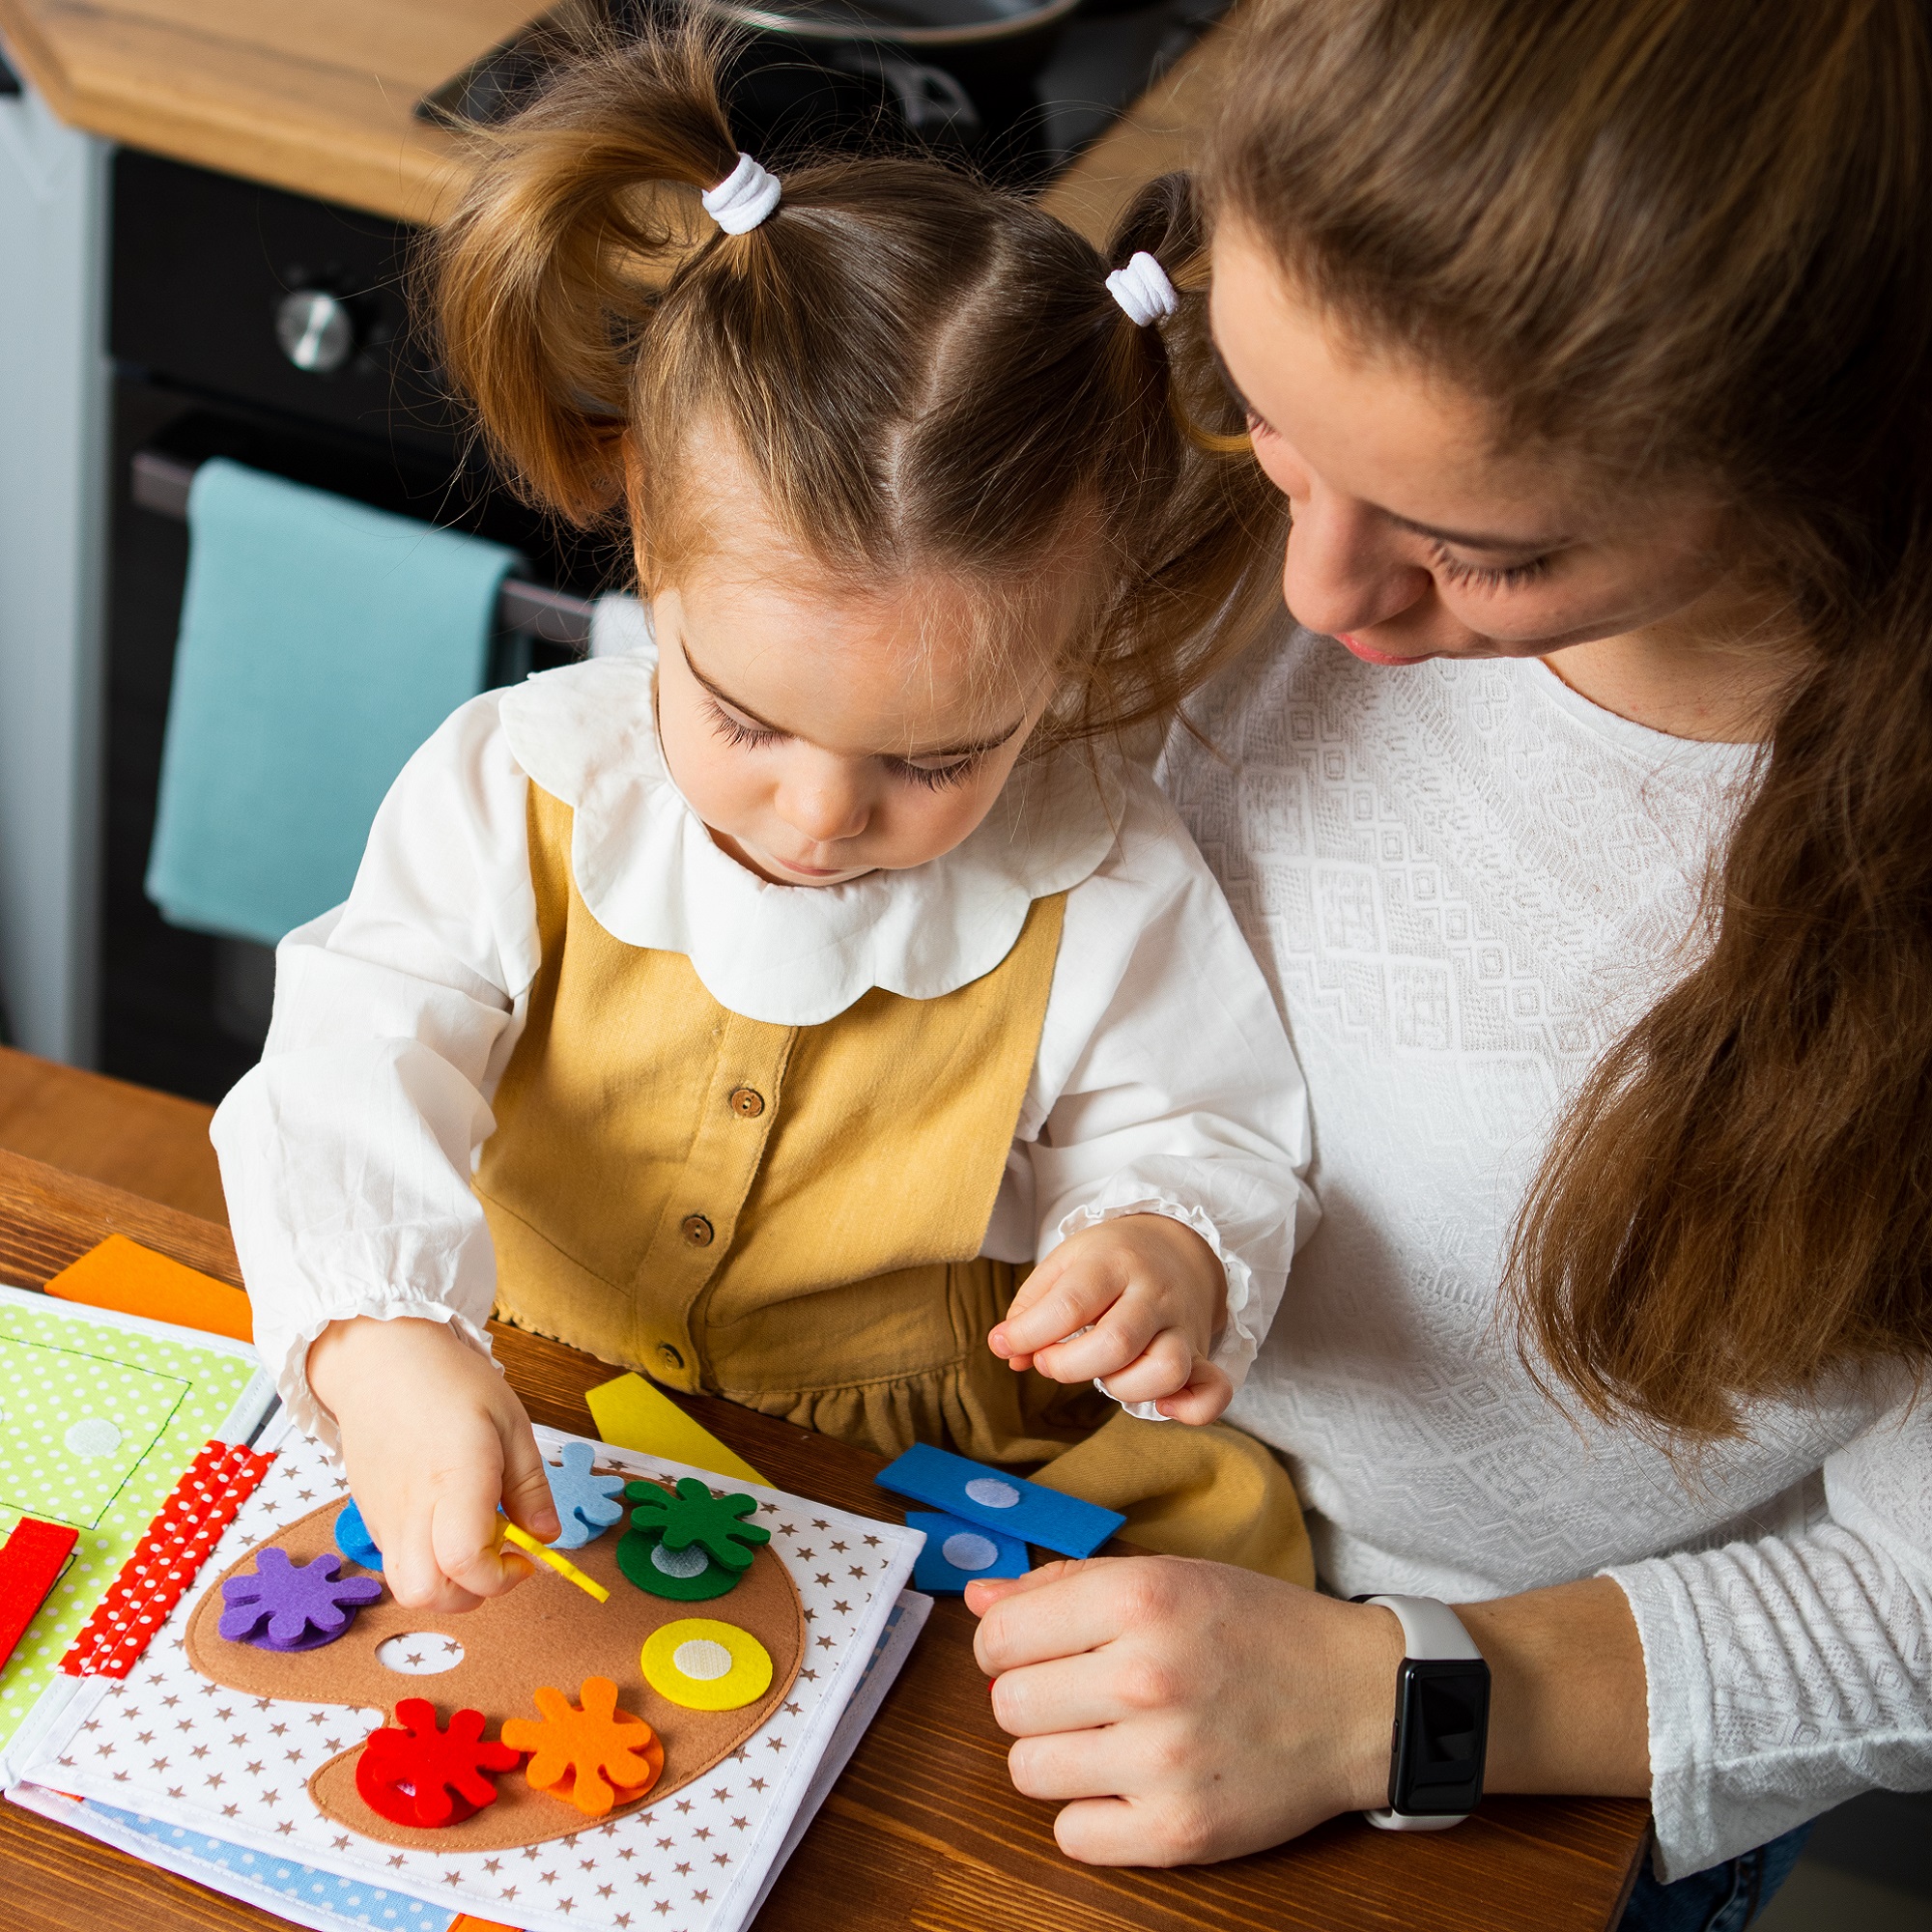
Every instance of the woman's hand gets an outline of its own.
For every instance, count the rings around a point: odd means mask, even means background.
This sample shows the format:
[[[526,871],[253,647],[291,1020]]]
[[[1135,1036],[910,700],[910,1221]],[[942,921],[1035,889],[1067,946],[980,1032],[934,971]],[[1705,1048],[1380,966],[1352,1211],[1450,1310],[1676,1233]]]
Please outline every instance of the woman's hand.
[[[1052,1379],[1072,1383],[1103,1378],[1109,1394],[1122,1403],[1155,1402],[1162,1414],[1194,1425],[1215,1420],[1233,1398],[1229,1377],[1207,1359],[1226,1316],[1226,1270],[1206,1240],[1182,1223],[1165,1215],[1136,1212],[1073,1233],[1035,1268],[1016,1295],[1007,1318],[989,1332],[988,1346],[1018,1371],[1032,1367]]]
[[[1342,1811],[1385,1804],[1393,1691],[1403,1640],[1394,1617],[1228,1566],[1162,1556],[1051,1563],[1019,1579],[970,1583],[966,1602],[981,1619],[975,1653],[993,1682],[994,1717],[1017,1740],[1009,1753],[1010,1776],[1021,1794],[1061,1804],[1054,1835],[1066,1855],[1086,1862],[1162,1865],[1221,1860],[1283,1841]]]
[[[1389,1610],[1348,1603],[1232,1567],[1162,1556],[1052,1563],[1018,1579],[970,1582],[965,1601],[981,1619],[975,1654],[992,1677],[994,1717],[1017,1740],[1009,1755],[1014,1786],[1024,1795],[1061,1804],[1054,1834],[1067,1856],[1094,1863],[1165,1864],[1223,1860],[1283,1841],[1342,1811],[1378,1808],[1387,1803],[1390,1733],[1403,1634]],[[1644,1796],[1650,1790],[1643,1655],[1626,1599],[1613,1580],[1599,1577],[1457,1608],[1492,1669],[1488,1790]]]
[[[441,1321],[409,1318],[386,1321],[363,1318],[332,1323],[311,1346],[307,1366],[311,1387],[336,1419],[349,1482],[373,1540],[383,1552],[384,1579],[397,1602],[411,1608],[460,1612],[515,1586],[532,1568],[525,1556],[497,1549],[497,1506],[528,1533],[547,1543],[561,1531],[541,1460],[523,1406],[496,1368]]]

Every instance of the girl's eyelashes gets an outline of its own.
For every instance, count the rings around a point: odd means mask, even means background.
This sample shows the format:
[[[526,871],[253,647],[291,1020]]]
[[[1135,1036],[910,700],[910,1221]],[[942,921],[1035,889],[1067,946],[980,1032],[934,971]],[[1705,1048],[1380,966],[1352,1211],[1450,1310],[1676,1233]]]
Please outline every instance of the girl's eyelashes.
[[[881,761],[892,776],[935,791],[950,788],[962,782],[982,761],[984,753],[977,753],[945,765],[937,767],[920,765],[894,757],[886,757]]]
[[[1506,567],[1479,566],[1454,556],[1442,544],[1434,545],[1433,561],[1437,571],[1450,582],[1489,589],[1503,589],[1519,587],[1544,575],[1549,568],[1550,558],[1546,555]]]
[[[708,696],[705,700],[714,730],[719,737],[732,746],[745,748],[765,746],[781,741],[786,734],[769,728],[753,726],[731,715]]]
[[[891,776],[936,791],[959,784],[980,765],[985,753],[977,753],[942,766],[926,766],[886,755],[880,759]],[[782,741],[788,734],[766,727],[753,726],[724,709],[716,700],[707,696],[706,703],[714,732],[733,748],[761,748]]]

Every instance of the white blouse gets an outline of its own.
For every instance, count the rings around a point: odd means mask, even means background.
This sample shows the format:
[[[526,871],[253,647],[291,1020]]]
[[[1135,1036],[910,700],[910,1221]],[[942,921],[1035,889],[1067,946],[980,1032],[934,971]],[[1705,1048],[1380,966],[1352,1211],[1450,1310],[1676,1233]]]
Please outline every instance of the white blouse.
[[[1593,706],[1536,660],[1373,668],[1305,632],[1237,668],[1189,708],[1208,745],[1176,732],[1162,773],[1275,985],[1309,1087],[1323,1219],[1231,1418],[1277,1447],[1302,1494],[1325,1587],[1480,1600],[1606,1571],[1629,1595],[1647,1662],[1653,1807],[1663,1874],[1675,1878],[1748,1849],[1868,1786],[1932,1787],[1932,1400],[1910,1404],[1896,1377],[1826,1387],[1811,1402],[1756,1406],[1747,1441],[1719,1445],[1681,1468],[1634,1434],[1560,1412],[1526,1375],[1496,1304],[1509,1231],[1559,1111],[1587,1070],[1691,957],[1699,887],[1751,778],[1751,749],[1674,740]]]
[[[1120,1214],[1151,1210],[1184,1220],[1224,1263],[1230,1314],[1213,1358],[1239,1383],[1278,1306],[1296,1237],[1313,1225],[1303,1089],[1270,995],[1220,892],[1162,794],[1131,765],[1062,754],[1021,767],[983,824],[954,851],[923,866],[821,889],[768,885],[722,852],[669,780],[656,733],[650,647],[541,675],[466,704],[412,758],[380,810],[349,901],[281,942],[272,1024],[262,1060],[223,1101],[212,1127],[261,1351],[298,1425],[332,1445],[333,1425],[306,1386],[307,1348],[331,1321],[360,1316],[443,1320],[486,1355],[496,1261],[469,1178],[495,1123],[490,1099],[522,1032],[540,953],[526,825],[530,781],[574,808],[572,872],[588,911],[620,941],[684,953],[721,1005],[759,1021],[805,1026],[831,1020],[873,987],[936,998],[983,975],[1006,957],[1036,897],[1066,892],[1064,929],[1036,1061],[981,1253],[1010,1263],[1041,1258],[1071,1232]]]

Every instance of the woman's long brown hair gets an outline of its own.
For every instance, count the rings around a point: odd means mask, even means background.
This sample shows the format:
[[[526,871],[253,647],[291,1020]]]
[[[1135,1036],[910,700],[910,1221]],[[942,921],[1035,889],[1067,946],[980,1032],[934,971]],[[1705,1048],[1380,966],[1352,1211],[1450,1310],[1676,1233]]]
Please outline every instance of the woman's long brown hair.
[[[1159,717],[1266,622],[1271,554],[1278,559],[1286,519],[1251,462],[1221,447],[1237,427],[1213,378],[1205,324],[1206,238],[1185,182],[1155,183],[1127,214],[1111,259],[1154,252],[1184,290],[1180,312],[1160,327],[1136,327],[1106,290],[1109,259],[1028,200],[927,157],[759,156],[783,178],[778,210],[749,234],[724,235],[699,209],[698,194],[732,173],[740,152],[719,86],[730,43],[695,26],[624,41],[580,38],[539,98],[502,127],[474,133],[467,193],[432,242],[427,282],[446,367],[500,460],[532,498],[578,524],[628,520],[646,593],[674,577],[702,535],[686,513],[693,436],[723,431],[747,462],[784,538],[835,582],[870,589],[934,571],[983,590],[995,634],[1068,549],[1091,548],[1093,586],[1047,735],[1088,737]]]
[[[1495,405],[1501,439],[1581,455],[1621,488],[1697,479],[1730,502],[1739,568],[1780,595],[1804,647],[1782,698],[1754,789],[1717,862],[1694,963],[1597,1066],[1572,1104],[1520,1217],[1507,1285],[1533,1369],[1550,1368],[1592,1409],[1688,1442],[1746,1434],[1749,1406],[1887,1359],[1922,1373],[1932,1350],[1932,53],[1924,0],[1263,0],[1209,162],[1210,205],[1274,246],[1292,284],[1376,341],[1407,352]]]

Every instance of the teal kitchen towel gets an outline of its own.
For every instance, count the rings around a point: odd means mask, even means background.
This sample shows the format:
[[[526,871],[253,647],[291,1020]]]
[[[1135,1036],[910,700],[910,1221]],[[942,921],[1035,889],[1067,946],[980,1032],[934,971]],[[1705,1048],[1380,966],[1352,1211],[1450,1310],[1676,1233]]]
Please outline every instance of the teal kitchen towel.
[[[443,530],[215,458],[197,469],[189,497],[190,555],[163,749],[157,819],[145,888],[171,923],[269,944],[347,897],[378,805],[411,754],[457,706],[483,688],[497,595],[516,553],[463,533]]]

